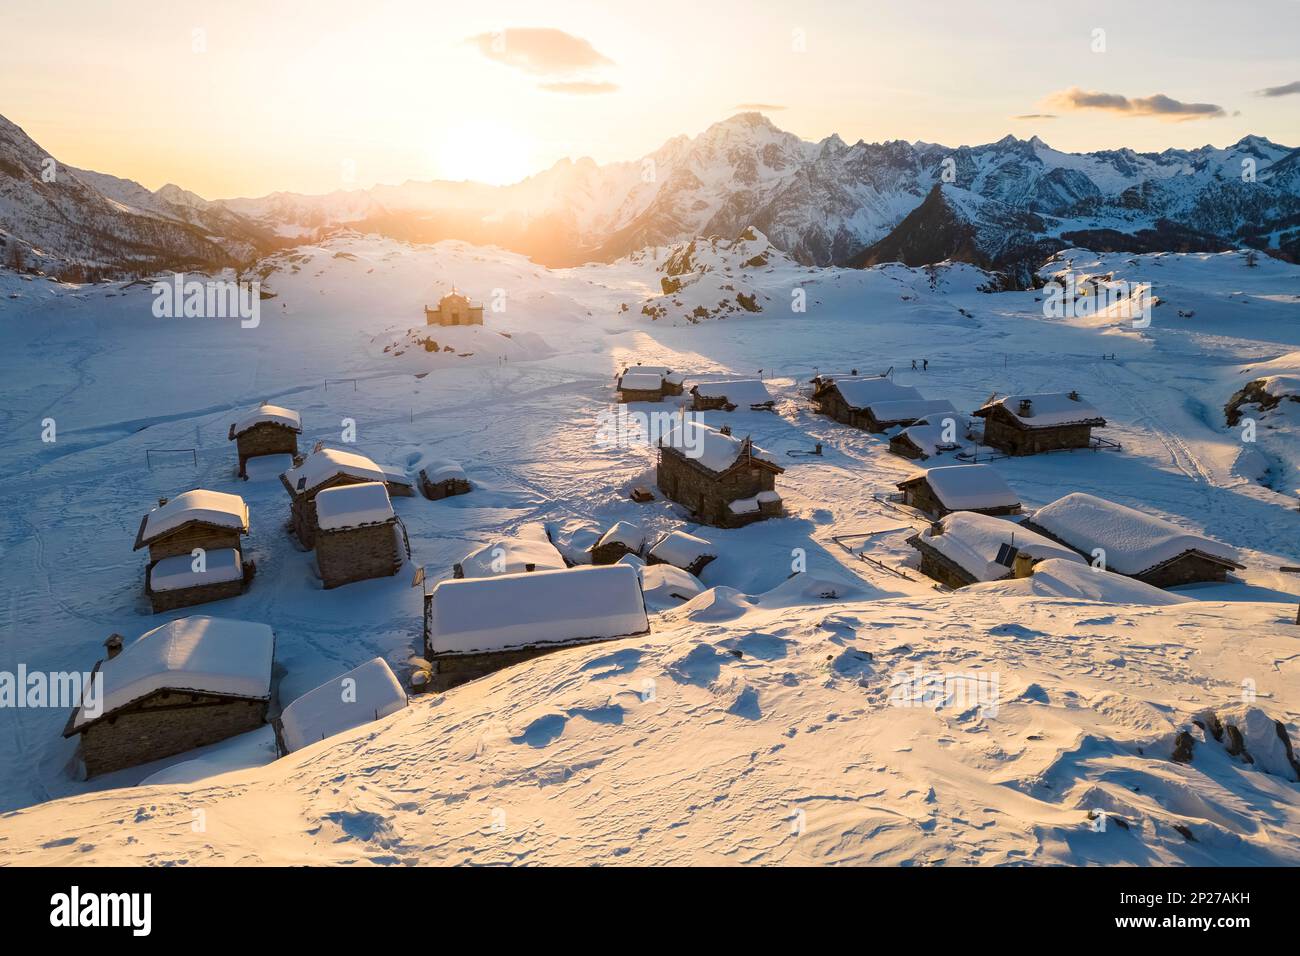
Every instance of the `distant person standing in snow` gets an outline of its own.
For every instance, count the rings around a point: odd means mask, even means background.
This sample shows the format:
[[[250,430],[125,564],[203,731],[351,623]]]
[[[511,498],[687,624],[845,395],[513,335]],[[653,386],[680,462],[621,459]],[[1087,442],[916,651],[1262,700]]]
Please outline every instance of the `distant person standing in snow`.
[[[923,366],[922,370],[924,371],[928,371],[928,359],[923,359]]]
[[[914,359],[912,360],[911,361],[911,369],[913,370],[917,370],[917,363],[915,359]]]

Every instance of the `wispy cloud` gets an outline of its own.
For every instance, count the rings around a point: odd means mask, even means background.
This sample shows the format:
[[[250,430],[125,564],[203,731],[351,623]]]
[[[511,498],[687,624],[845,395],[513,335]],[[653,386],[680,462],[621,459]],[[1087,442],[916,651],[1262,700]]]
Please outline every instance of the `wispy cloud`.
[[[1056,114],[1046,113],[1027,113],[1012,117],[1017,120],[1049,120],[1058,118]]]
[[[595,81],[555,81],[539,83],[539,88],[551,92],[562,93],[574,95],[595,95],[614,92],[619,88],[617,84],[611,82]]]
[[[1255,95],[1266,97],[1277,97],[1295,94],[1300,94],[1300,81],[1295,81],[1279,86],[1266,88],[1256,91]]]
[[[485,57],[533,75],[556,76],[613,65],[613,61],[596,50],[589,41],[555,28],[510,28],[469,37],[467,42],[474,44]]]
[[[1077,86],[1050,94],[1044,101],[1045,106],[1065,111],[1073,111],[1093,109],[1133,116],[1152,116],[1165,120],[1178,122],[1192,120],[1226,117],[1226,111],[1219,105],[1207,103],[1186,103],[1158,93],[1148,97],[1132,98],[1119,94],[1083,90]]]
[[[752,111],[764,112],[779,111],[786,109],[785,105],[764,103],[739,103],[734,108],[738,110],[747,112]]]

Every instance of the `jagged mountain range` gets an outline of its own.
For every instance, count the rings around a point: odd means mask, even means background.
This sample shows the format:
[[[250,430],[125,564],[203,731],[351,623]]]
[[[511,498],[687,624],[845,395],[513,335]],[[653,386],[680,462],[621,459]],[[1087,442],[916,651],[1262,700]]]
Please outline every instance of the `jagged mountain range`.
[[[1215,249],[1248,244],[1294,260],[1300,257],[1300,151],[1251,135],[1228,147],[1141,153],[1125,149],[1076,154],[1055,151],[1036,137],[954,148],[921,142],[846,143],[836,135],[813,143],[781,130],[759,113],[741,113],[693,137],[678,136],[642,159],[599,165],[590,159],[566,160],[509,187],[435,181],[313,195],[278,193],[259,198],[207,201],[174,185],[151,192],[138,184],[100,173],[61,167],[62,177],[51,184],[40,177],[46,153],[14,125],[0,117],[0,239],[39,261],[83,262],[110,267],[242,263],[270,249],[345,226],[418,242],[451,238],[500,245],[552,266],[614,260],[640,249],[711,235],[735,237],[753,225],[778,248],[803,264],[867,265],[899,259],[913,266],[950,257],[1025,278],[1046,255],[1066,245],[1129,251]]]

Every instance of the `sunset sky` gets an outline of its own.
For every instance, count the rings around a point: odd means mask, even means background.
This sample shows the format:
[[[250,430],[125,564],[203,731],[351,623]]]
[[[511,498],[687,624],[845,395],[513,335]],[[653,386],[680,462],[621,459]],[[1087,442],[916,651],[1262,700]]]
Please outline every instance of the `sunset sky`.
[[[21,5],[11,1],[0,16],[0,110],[61,161],[137,180],[153,189],[171,181],[213,199],[283,190],[312,193],[431,178],[514,182],[566,156],[590,155],[600,162],[636,158],[682,132],[692,135],[743,108],[761,108],[778,126],[813,140],[838,132],[846,141],[902,139],[961,145],[1036,134],[1055,147],[1074,151],[1127,146],[1141,150],[1228,144],[1251,132],[1300,146],[1300,1],[1056,3],[662,1],[657,3],[489,2],[173,0],[164,6],[142,0],[57,0]],[[1104,30],[1104,52],[1094,52],[1098,29]]]

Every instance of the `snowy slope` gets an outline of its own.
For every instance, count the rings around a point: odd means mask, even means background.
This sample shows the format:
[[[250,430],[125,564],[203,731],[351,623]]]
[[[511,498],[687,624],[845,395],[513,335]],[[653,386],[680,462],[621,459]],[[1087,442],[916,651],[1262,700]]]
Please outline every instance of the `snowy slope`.
[[[251,512],[244,554],[259,570],[247,593],[201,610],[274,627],[281,706],[377,656],[405,683],[422,653],[422,596],[407,574],[326,591],[289,534],[281,462],[253,460],[241,482],[228,426],[264,400],[300,413],[303,451],[320,441],[413,473],[433,458],[461,461],[474,491],[444,500],[392,498],[431,588],[465,555],[545,533],[568,556],[584,554],[617,521],[636,523],[652,542],[675,530],[708,538],[719,554],[699,575],[705,591],[685,602],[657,587],[649,636],[554,654],[275,760],[264,734],[82,782],[61,708],[0,708],[0,809],[0,857],[6,861],[609,861],[1297,862],[1297,785],[1232,757],[1208,739],[1188,766],[1171,762],[1172,736],[1209,708],[1226,715],[1252,687],[1255,707],[1296,738],[1300,707],[1294,658],[1295,579],[1279,568],[1300,563],[1287,523],[1295,500],[1242,471],[1243,445],[1221,412],[1247,365],[1297,350],[1288,301],[1300,270],[1269,259],[1250,269],[1236,256],[1101,256],[1077,251],[1073,266],[1163,281],[1168,302],[1145,331],[1043,318],[1039,293],[981,293],[988,275],[968,265],[814,269],[781,260],[754,276],[775,304],[736,323],[651,321],[638,304],[661,294],[662,255],[549,271],[514,253],[453,242],[423,247],[354,234],[265,259],[262,322],[153,318],[147,285],[72,286],[0,276],[21,298],[0,297],[0,419],[14,440],[0,444],[0,552],[24,574],[0,579],[9,640],[0,643],[0,671],[90,669],[114,630],[132,638],[180,614],[152,615],[143,588],[145,558],[130,551],[141,513],[191,487],[241,495]],[[1077,490],[1143,509],[1239,549],[1242,582],[1191,587],[1169,608],[1070,580],[1026,593],[939,593],[915,570],[914,519],[879,498],[916,469],[877,437],[811,413],[806,390],[814,373],[884,372],[967,413],[991,395],[1077,390],[1097,406],[1123,450],[1002,459],[994,465],[1029,510]],[[615,374],[635,361],[681,369],[691,382],[763,378],[777,411],[706,412],[703,421],[749,436],[787,469],[776,479],[788,516],[732,530],[695,527],[672,502],[633,503],[630,488],[653,483],[654,448],[598,438],[613,414]],[[479,330],[506,350],[384,352],[452,282],[478,302],[504,301]],[[894,675],[997,672],[998,715],[892,706]],[[1120,814],[1132,825],[1094,832],[1089,810]],[[189,830],[194,806],[209,808],[207,834]],[[794,287],[806,291],[806,313],[788,308]],[[1180,297],[1195,299],[1194,318],[1177,318]],[[40,441],[46,418],[57,424],[57,441]],[[343,445],[344,419],[355,424],[355,445]]]
[[[419,698],[394,715],[321,741],[274,763],[201,781],[80,797],[19,811],[4,820],[0,856],[7,863],[280,865],[453,863],[556,864],[1261,864],[1300,863],[1300,786],[1283,760],[1248,764],[1214,739],[1205,712],[1227,715],[1238,707],[1241,675],[1265,673],[1292,626],[1275,605],[1191,603],[1161,607],[986,595],[751,609],[723,626],[690,620],[689,607],[656,635],[552,654],[434,698]],[[1268,755],[1277,739],[1266,715],[1281,702],[1261,699],[1242,726],[1248,751]],[[1294,700],[1300,688],[1294,670],[1270,679],[1269,690]],[[1195,740],[1191,763],[1173,762],[1174,736],[1185,729]],[[205,833],[192,833],[193,811],[204,810]]]
[[[101,173],[82,170],[59,163],[14,124],[0,115],[0,264],[13,266],[20,260],[24,267],[62,273],[75,263],[82,271],[116,273],[149,270],[161,263],[182,267],[213,267],[245,261],[270,247],[264,229],[225,208],[194,203],[199,198],[171,186],[154,193],[135,182]]]

